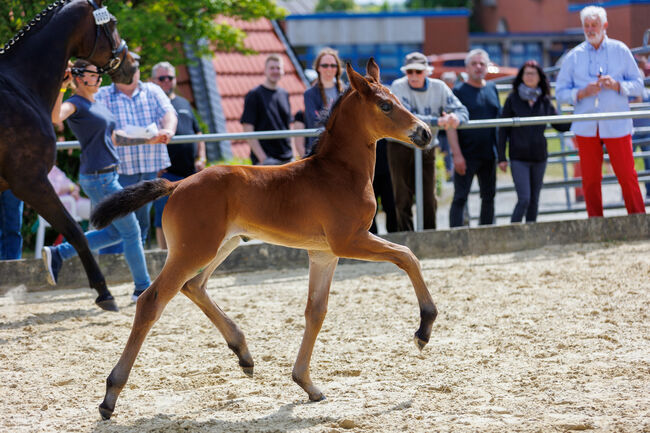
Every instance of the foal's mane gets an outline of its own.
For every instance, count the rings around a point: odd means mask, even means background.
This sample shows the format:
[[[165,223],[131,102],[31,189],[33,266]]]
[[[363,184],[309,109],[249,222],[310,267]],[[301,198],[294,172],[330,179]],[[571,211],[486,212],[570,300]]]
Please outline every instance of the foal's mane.
[[[5,44],[3,48],[0,48],[0,55],[1,55],[7,52],[19,41],[27,37],[31,34],[40,29],[51,20],[53,13],[61,7],[74,0],[57,0],[57,1],[47,6],[26,24]]]
[[[353,90],[351,86],[348,86],[346,90],[341,94],[332,107],[329,112],[324,118],[322,123],[326,126],[324,129],[316,138],[312,152],[312,155],[317,155],[321,147],[321,139],[325,133],[330,131],[333,122],[336,115],[344,98],[350,94]],[[378,84],[375,79],[369,76],[364,77],[372,84]]]

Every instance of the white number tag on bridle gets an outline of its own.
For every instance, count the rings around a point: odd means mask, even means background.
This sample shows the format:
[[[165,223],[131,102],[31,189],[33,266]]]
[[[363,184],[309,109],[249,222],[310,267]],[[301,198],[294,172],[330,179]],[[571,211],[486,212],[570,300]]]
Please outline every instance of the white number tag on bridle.
[[[107,23],[110,22],[110,14],[105,6],[101,8],[93,11],[94,18],[97,25],[102,25]]]

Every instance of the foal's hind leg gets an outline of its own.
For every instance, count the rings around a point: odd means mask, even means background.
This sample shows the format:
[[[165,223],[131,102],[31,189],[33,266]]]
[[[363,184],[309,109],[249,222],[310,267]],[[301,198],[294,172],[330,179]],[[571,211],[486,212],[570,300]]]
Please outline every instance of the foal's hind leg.
[[[406,272],[410,279],[415,290],[419,305],[421,318],[419,328],[416,332],[414,337],[416,345],[421,351],[429,341],[433,323],[437,315],[437,311],[422,275],[419,261],[408,247],[389,242],[364,230],[354,238],[338,245],[328,238],[333,251],[337,256],[372,261],[390,261]]]
[[[200,308],[218,329],[225,339],[229,348],[239,357],[239,364],[246,375],[252,376],[254,365],[253,359],[249,352],[244,334],[239,328],[213,301],[208,294],[206,289],[208,280],[210,276],[214,271],[240,243],[240,237],[237,236],[228,240],[220,247],[216,257],[213,260],[202,272],[187,282],[186,282],[181,291]]]
[[[189,278],[192,274],[192,269],[168,257],[167,261],[160,274],[146,291],[138,298],[134,320],[128,341],[118,362],[111,372],[106,381],[106,391],[105,398],[98,408],[103,419],[109,419],[113,413],[118,396],[126,383],[138,353],[150,329],[158,319],[168,302],[177,294],[181,287]]]
[[[95,301],[100,308],[110,311],[118,311],[117,305],[107,286],[103,275],[88,246],[87,240],[80,226],[69,214],[59,199],[45,174],[42,173],[38,175],[25,174],[24,178],[12,184],[12,190],[16,195],[35,209],[37,213],[47,220],[53,228],[64,236],[77,252],[88,277],[90,287],[96,290],[98,295]]]
[[[309,251],[310,265],[308,299],[305,313],[306,325],[302,341],[292,374],[293,380],[307,392],[311,401],[319,401],[325,398],[319,388],[314,385],[310,377],[310,362],[315,342],[327,312],[328,296],[333,275],[338,261],[337,257],[328,252],[316,251]]]

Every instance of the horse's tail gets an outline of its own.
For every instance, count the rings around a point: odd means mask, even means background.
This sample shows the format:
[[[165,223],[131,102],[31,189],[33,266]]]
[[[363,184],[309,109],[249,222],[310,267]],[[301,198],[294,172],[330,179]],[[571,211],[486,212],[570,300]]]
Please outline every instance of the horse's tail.
[[[171,182],[162,178],[146,181],[131,185],[109,196],[100,202],[94,209],[91,214],[90,221],[95,228],[101,229],[107,226],[115,219],[123,217],[155,199],[171,194],[179,182]]]

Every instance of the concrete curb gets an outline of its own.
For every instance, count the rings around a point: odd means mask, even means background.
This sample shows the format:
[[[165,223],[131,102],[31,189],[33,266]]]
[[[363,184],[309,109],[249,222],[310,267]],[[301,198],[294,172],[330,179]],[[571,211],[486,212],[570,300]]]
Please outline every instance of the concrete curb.
[[[650,215],[632,215],[616,217],[544,222],[533,224],[521,224],[433,231],[392,233],[384,237],[390,241],[407,246],[420,258],[436,258],[511,252],[538,248],[549,245],[611,241],[629,241],[650,239]],[[236,249],[215,272],[221,274],[269,269],[308,268],[307,251],[266,244],[245,244]],[[43,262],[37,258],[12,261],[0,261],[0,295],[18,286],[25,286],[28,291],[48,290],[53,288],[47,284]],[[132,281],[128,267],[122,255],[101,255],[98,261],[109,285],[127,283]],[[61,271],[57,288],[77,288],[88,287],[86,276],[78,257],[66,262]],[[146,256],[149,271],[153,279],[159,273],[166,259],[166,250],[148,250]],[[341,263],[356,262],[342,258]]]

